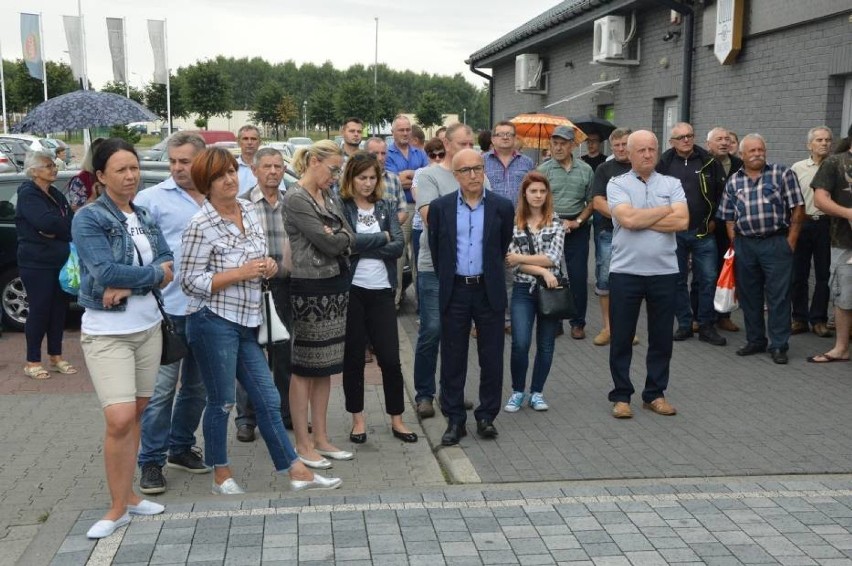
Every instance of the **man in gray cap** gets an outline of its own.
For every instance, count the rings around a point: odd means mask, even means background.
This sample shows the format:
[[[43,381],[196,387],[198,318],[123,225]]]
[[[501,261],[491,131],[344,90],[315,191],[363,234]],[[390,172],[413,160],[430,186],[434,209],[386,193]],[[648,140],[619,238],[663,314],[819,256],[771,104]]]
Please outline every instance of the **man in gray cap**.
[[[551,138],[550,149],[552,158],[538,167],[539,171],[546,175],[550,183],[553,196],[555,211],[562,220],[565,232],[564,247],[565,263],[575,300],[576,317],[570,320],[572,339],[585,339],[589,246],[591,229],[589,221],[593,211],[592,205],[591,184],[593,173],[592,168],[582,160],[574,159],[572,153],[577,146],[574,129],[566,126],[559,126],[554,131]]]

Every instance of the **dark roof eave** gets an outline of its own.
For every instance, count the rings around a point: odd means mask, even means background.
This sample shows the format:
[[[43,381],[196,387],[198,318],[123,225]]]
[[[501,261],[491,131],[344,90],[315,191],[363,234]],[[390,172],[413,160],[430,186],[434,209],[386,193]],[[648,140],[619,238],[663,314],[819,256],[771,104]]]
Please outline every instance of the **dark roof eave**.
[[[473,54],[464,62],[470,66],[475,67],[491,68],[494,64],[510,58],[517,54],[551,40],[565,33],[576,30],[613,11],[635,4],[638,0],[571,0],[562,3],[568,5],[566,10],[558,11],[559,6],[537,17]],[[538,20],[554,12],[548,19]]]

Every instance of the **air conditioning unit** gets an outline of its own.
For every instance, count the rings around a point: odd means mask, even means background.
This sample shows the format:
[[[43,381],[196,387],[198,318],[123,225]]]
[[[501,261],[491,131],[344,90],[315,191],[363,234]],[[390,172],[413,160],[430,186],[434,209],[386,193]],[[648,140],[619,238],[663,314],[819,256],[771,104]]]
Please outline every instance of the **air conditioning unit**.
[[[622,16],[617,16],[609,15],[594,21],[594,29],[593,62],[604,62],[612,60],[619,60],[624,58],[625,26],[625,18]]]
[[[542,91],[542,85],[543,62],[537,54],[521,54],[516,57],[515,72],[515,90],[519,92]]]

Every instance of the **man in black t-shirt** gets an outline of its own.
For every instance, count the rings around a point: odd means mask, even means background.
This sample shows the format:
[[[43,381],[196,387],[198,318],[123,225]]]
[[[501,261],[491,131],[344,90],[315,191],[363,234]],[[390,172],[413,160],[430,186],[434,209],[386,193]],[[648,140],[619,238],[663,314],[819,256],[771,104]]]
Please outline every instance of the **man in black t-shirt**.
[[[625,128],[618,128],[612,132],[609,138],[614,159],[606,161],[596,169],[592,182],[593,205],[595,212],[595,236],[596,280],[595,293],[599,299],[604,327],[593,340],[594,345],[607,345],[610,341],[609,294],[609,269],[611,256],[613,225],[607,200],[606,187],[610,179],[630,171],[631,167],[627,150],[627,140],[632,130]]]

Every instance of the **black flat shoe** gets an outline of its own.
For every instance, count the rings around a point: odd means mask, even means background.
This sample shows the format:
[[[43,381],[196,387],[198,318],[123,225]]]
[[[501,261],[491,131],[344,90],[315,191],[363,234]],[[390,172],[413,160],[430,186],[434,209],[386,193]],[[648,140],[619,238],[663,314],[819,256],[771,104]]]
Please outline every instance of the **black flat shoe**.
[[[358,433],[350,432],[349,438],[351,442],[358,444],[364,444],[367,439],[367,435],[366,431],[362,433]],[[352,430],[354,431],[354,427]]]
[[[457,445],[461,438],[465,437],[467,433],[464,424],[458,424],[450,423],[444,434],[443,433],[441,444],[444,446],[450,446]]]
[[[754,343],[747,343],[745,346],[736,351],[736,355],[741,356],[748,356],[767,351],[766,350],[766,345]]]
[[[411,432],[405,433],[398,431],[392,427],[392,433],[394,437],[407,443],[414,443],[418,441],[418,437],[416,433]]]

